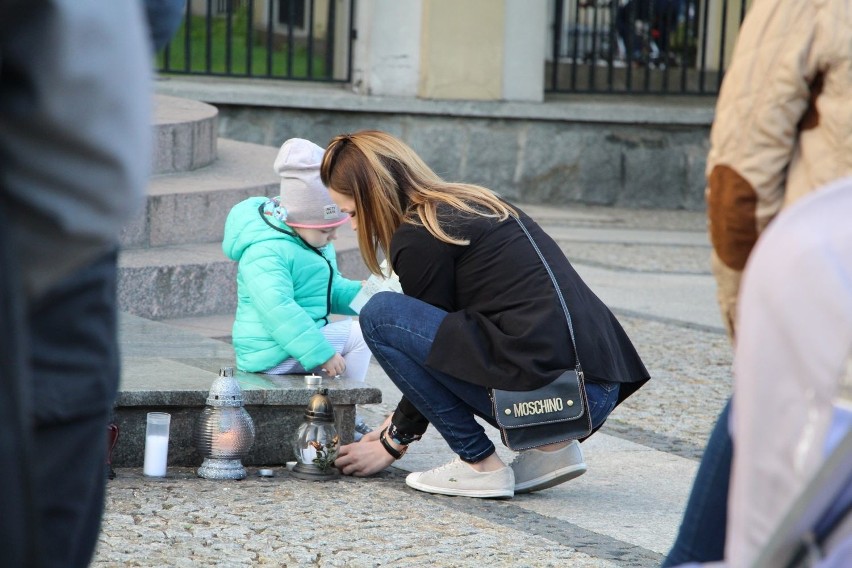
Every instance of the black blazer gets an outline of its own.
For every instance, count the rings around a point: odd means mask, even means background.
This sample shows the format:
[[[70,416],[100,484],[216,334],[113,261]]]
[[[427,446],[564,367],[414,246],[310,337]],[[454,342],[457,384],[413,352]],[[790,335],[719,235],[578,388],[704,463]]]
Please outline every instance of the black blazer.
[[[447,311],[448,315],[440,326],[426,364],[433,368],[477,385],[510,390],[530,390],[546,385],[575,364],[575,356],[565,318],[549,276],[525,234],[513,218],[498,222],[492,219],[467,215],[448,207],[440,215],[441,224],[450,234],[471,240],[468,246],[450,245],[437,240],[422,226],[403,223],[392,238],[390,259],[405,293]],[[573,321],[579,357],[588,382],[623,382],[619,402],[640,387],[650,376],[630,340],[613,314],[580,278],[554,240],[520,210],[521,219],[547,260],[558,281]]]

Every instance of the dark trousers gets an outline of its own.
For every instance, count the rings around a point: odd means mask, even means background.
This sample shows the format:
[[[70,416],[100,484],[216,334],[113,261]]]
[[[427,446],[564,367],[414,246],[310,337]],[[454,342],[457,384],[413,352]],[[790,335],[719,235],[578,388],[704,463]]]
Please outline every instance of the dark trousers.
[[[24,333],[25,309],[14,252],[8,233],[8,222],[2,193],[0,193],[0,512],[0,548],[6,564],[13,567],[35,565],[36,551],[35,531],[38,525],[34,502],[35,492],[31,474],[33,442],[31,380],[26,356],[27,338]]]
[[[20,291],[14,254],[10,248],[2,202],[0,204],[0,358],[4,364],[0,372],[0,511],[0,550],[4,566],[85,567],[90,563],[98,537],[104,501],[107,424],[116,393],[119,375],[116,314],[116,252],[112,252],[67,277],[36,302],[27,304]]]
[[[730,398],[718,418],[709,438],[689,497],[684,515],[676,540],[662,566],[666,567],[675,566],[691,562],[702,563],[723,560],[726,537],[727,503],[732,463],[733,445],[728,427],[731,403]]]

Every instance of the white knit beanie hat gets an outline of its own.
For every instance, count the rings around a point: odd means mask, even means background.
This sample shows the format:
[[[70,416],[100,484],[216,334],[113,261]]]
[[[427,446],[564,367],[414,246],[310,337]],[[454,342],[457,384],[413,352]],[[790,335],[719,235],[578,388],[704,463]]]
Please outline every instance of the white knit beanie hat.
[[[324,151],[321,147],[305,139],[291,138],[283,143],[274,162],[274,169],[281,177],[280,205],[284,214],[282,218],[289,226],[299,228],[329,228],[341,225],[350,217],[346,214],[341,213],[337,205],[333,202],[327,189],[322,183],[320,177],[320,167]]]

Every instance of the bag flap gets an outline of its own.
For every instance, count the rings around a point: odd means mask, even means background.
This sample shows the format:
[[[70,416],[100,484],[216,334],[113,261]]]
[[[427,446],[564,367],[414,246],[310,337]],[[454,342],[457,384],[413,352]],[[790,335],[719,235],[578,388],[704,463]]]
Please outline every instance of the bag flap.
[[[495,418],[500,427],[508,429],[575,420],[584,415],[584,393],[581,389],[581,378],[575,370],[566,371],[558,378],[547,386],[531,391],[510,391],[493,389],[492,394]]]

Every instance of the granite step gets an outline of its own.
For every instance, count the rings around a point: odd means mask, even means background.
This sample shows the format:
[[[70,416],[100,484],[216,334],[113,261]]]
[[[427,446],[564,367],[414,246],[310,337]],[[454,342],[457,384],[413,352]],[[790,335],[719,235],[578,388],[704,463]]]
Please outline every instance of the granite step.
[[[148,248],[122,250],[119,257],[118,309],[146,318],[156,320],[203,316],[233,312],[236,307],[236,263],[226,258],[221,250],[221,242],[178,244]],[[336,247],[338,266],[342,274],[353,279],[364,279],[368,274],[352,234],[340,239]],[[352,232],[348,227],[341,232]]]
[[[260,195],[278,195],[280,179],[271,168],[278,148],[223,139],[219,143],[219,158],[201,169],[154,176],[149,184],[146,210],[124,229],[121,236],[122,250],[119,263],[119,308],[139,316],[156,320],[203,316],[219,313],[233,313],[236,303],[236,265],[223,255],[221,248],[225,219],[232,206],[248,197]],[[355,234],[347,224],[338,230],[337,248],[339,269],[347,278],[364,279],[368,273],[358,252]]]
[[[114,467],[140,467],[143,463],[146,417],[147,412],[168,412],[171,416],[168,464],[175,466],[199,467],[202,459],[192,445],[192,432],[197,418],[206,405],[206,398],[220,368],[235,366],[232,345],[174,326],[121,312],[119,333],[122,352],[122,374],[114,415],[121,434],[111,457]],[[286,375],[274,377],[238,371],[234,374],[242,388],[246,408],[253,420],[256,430],[255,442],[243,463],[247,465],[281,465],[295,458],[290,443],[300,423],[304,421],[304,409],[317,388],[306,386],[302,376]],[[343,443],[352,442],[356,405],[381,403],[381,390],[364,383],[339,379],[324,382],[323,386],[329,388],[328,396],[335,409],[335,422]]]
[[[152,166],[154,174],[160,174],[194,170],[205,166],[216,160],[217,154],[218,122],[218,109],[211,105],[198,101],[164,95],[154,95],[154,135],[156,143]]]
[[[234,320],[234,311],[223,312],[223,313],[201,316],[177,318],[173,318],[158,320],[162,323],[183,329],[190,332],[209,338],[231,343],[232,339],[232,328]]]
[[[143,317],[155,320],[159,319],[214,314],[234,310],[236,305],[236,264],[223,255],[220,243],[183,244],[143,249],[125,250],[120,253],[119,262],[118,301],[119,309]]]
[[[182,243],[192,243],[221,241],[225,218],[233,205],[248,197],[261,195],[272,196],[278,194],[280,178],[271,168],[278,149],[260,145],[221,139],[219,143],[219,157],[209,165],[200,169],[155,176],[150,180],[145,209],[121,231],[120,244],[126,248],[150,247]]]

